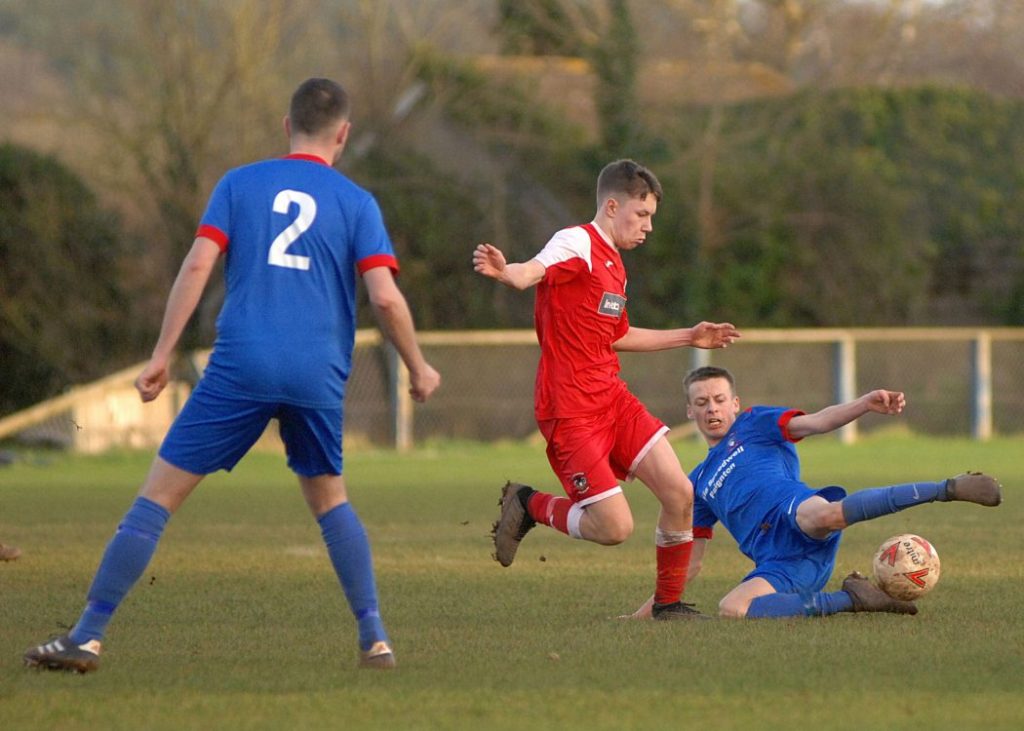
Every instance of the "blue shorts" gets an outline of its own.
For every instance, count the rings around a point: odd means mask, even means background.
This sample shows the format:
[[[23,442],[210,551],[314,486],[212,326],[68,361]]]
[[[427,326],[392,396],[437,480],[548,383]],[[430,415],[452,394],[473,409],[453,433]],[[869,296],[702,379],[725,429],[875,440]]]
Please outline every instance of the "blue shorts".
[[[285,446],[290,469],[299,475],[309,477],[327,474],[342,475],[342,409],[311,408],[224,395],[204,386],[201,380],[166,435],[159,451],[159,456],[172,465],[194,474],[205,475],[221,469],[230,471],[261,436],[272,418],[279,420],[281,438]]]
[[[817,592],[822,590],[832,575],[842,531],[835,531],[826,538],[820,540],[809,537],[797,525],[795,508],[806,499],[818,495],[830,502],[840,502],[846,495],[846,490],[837,486],[829,486],[816,491],[807,491],[798,503],[782,502],[766,516],[762,534],[755,545],[755,569],[745,577],[744,581],[757,577],[764,579],[779,593]]]

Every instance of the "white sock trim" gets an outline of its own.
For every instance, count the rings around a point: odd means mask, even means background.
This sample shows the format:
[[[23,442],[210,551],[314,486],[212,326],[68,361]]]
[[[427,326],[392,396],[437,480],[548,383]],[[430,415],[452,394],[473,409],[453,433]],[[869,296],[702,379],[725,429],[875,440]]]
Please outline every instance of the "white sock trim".
[[[567,529],[570,536],[577,539],[583,539],[580,527],[580,524],[584,514],[585,508],[578,504],[573,504],[568,511],[567,520]]]
[[[672,531],[664,530],[660,527],[656,527],[655,534],[655,542],[657,546],[666,547],[687,543],[693,541],[693,530],[679,531]]]

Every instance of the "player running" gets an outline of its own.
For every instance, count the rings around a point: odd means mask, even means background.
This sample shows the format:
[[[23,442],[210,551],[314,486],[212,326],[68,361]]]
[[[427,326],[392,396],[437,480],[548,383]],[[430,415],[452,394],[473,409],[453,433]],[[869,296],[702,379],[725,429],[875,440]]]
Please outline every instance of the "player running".
[[[703,348],[723,348],[740,336],[733,325],[702,322],[689,329],[654,330],[632,327],[626,313],[626,273],[620,253],[643,245],[662,196],[662,187],[652,172],[632,160],[619,160],[604,167],[597,181],[597,212],[592,222],[558,231],[534,258],[522,263],[507,263],[503,253],[491,244],[478,245],[473,254],[474,271],[520,291],[536,285],[535,328],[542,351],[535,386],[535,416],[547,443],[547,457],[568,498],[510,483],[502,490],[500,516],[494,528],[495,559],[509,567],[524,535],[538,522],[574,537],[609,546],[623,542],[633,531],[633,519],[619,481],[639,478],[658,498],[661,508],[655,535],[657,572],[653,613],[658,620],[702,616],[681,601],[692,544],[693,489],[665,435],[669,428],[650,414],[619,377],[618,351],[654,351],[687,346]]]
[[[278,420],[290,467],[297,475],[306,502],[319,523],[328,553],[358,625],[361,667],[392,668],[396,662],[380,617],[369,543],[363,525],[349,504],[342,469],[342,407],[354,343],[356,272],[362,274],[376,318],[409,369],[413,399],[423,402],[439,386],[440,377],[420,353],[409,308],[393,277],[397,262],[375,198],[332,168],[344,149],[350,128],[348,94],[336,83],[326,79],[309,79],[294,92],[285,125],[291,152],[285,158],[260,162],[228,172],[215,188],[191,249],[170,292],[161,332],[151,359],[135,383],[143,401],[153,401],[166,386],[171,356],[219,257],[225,255],[226,298],[218,319],[218,336],[206,372],[166,436],[138,496],[106,549],[78,623],[65,635],[26,651],[26,665],[85,672],[97,669],[103,635],[113,613],[148,565],[168,520],[208,472],[231,469],[263,433],[271,417]]]
[[[800,463],[794,443],[808,436],[831,432],[869,413],[899,415],[905,407],[904,393],[877,389],[849,402],[827,407],[810,415],[795,409],[756,406],[741,413],[733,375],[726,369],[708,366],[692,370],[684,380],[688,414],[709,445],[708,457],[689,474],[695,488],[694,530],[695,540],[689,572],[691,577],[698,575],[715,522],[721,522],[739,544],[740,551],[754,562],[755,568],[719,602],[720,616],[739,618],[822,616],[842,612],[884,612],[916,614],[914,603],[892,599],[857,571],[847,576],[838,592],[822,592],[832,573],[843,529],[850,525],[934,501],[964,501],[992,507],[1001,503],[1001,486],[994,478],[973,472],[937,482],[919,482],[861,490],[849,495],[838,485],[814,490],[800,480]],[[631,616],[639,619],[652,616],[651,600]]]

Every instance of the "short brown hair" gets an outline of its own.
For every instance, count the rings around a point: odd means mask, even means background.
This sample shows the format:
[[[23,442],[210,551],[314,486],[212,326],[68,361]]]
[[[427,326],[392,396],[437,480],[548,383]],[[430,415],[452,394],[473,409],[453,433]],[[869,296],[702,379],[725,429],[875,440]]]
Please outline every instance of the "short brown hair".
[[[289,111],[289,117],[293,132],[313,136],[325,130],[328,126],[348,117],[349,113],[349,98],[347,92],[337,83],[327,78],[310,78],[303,82],[292,95]]]
[[[605,166],[599,175],[597,183],[597,203],[599,208],[607,198],[623,194],[631,198],[644,200],[648,194],[652,194],[659,203],[662,198],[662,187],[656,176],[649,169],[630,159],[621,159]]]
[[[735,380],[731,372],[724,368],[712,366],[704,366],[691,370],[684,379],[683,384],[687,402],[689,401],[689,388],[693,383],[708,380],[715,378],[724,378],[728,382],[733,393],[735,396]]]

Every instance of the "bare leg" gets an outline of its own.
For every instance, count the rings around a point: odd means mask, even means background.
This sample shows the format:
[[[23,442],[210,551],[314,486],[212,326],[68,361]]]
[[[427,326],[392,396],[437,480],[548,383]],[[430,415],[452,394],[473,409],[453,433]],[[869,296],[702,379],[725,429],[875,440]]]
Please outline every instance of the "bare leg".
[[[759,577],[755,577],[740,584],[723,597],[719,603],[719,613],[721,617],[736,618],[741,618],[745,617],[752,601],[758,597],[776,593],[776,591],[767,580]]]
[[[821,540],[827,538],[831,533],[845,529],[847,524],[843,514],[842,502],[830,502],[821,496],[815,495],[802,502],[797,508],[796,521],[799,528],[809,537]]]
[[[170,513],[174,513],[183,503],[205,476],[197,475],[178,468],[158,456],[154,458],[149,472],[140,489],[138,495],[154,502],[166,508]]]
[[[603,545],[616,545],[622,543],[633,533],[633,518],[627,501],[623,493],[617,493],[591,504],[582,509],[582,516],[580,520],[580,533],[584,539]]]
[[[317,518],[339,505],[348,501],[346,485],[343,475],[329,475],[325,474],[313,477],[298,476],[304,498],[313,516]]]
[[[661,506],[658,523],[658,527],[665,531],[692,531],[693,507],[693,488],[668,440],[662,437],[654,445],[635,470],[635,476],[648,487],[658,500]]]

